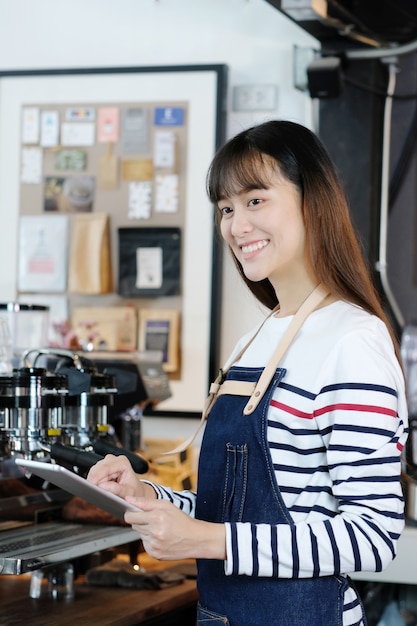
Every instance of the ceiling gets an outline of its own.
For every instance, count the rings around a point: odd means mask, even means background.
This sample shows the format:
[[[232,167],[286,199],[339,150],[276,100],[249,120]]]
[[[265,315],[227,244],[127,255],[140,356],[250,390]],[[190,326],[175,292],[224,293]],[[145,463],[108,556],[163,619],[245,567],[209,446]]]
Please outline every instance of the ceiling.
[[[269,3],[295,21],[308,32],[322,42],[323,45],[341,47],[354,47],[358,46],[383,47],[406,44],[417,39],[417,0],[267,0]]]

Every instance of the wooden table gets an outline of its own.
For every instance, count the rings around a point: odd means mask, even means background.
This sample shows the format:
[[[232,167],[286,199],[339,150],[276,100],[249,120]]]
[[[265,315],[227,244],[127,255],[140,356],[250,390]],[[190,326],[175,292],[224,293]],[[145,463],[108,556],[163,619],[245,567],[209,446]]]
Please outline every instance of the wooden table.
[[[73,600],[55,600],[48,598],[31,599],[29,595],[30,575],[0,576],[0,626],[32,625],[37,626],[71,626],[88,624],[92,626],[134,626],[139,624],[146,626],[193,626],[195,622],[196,605],[198,597],[195,580],[187,579],[181,583],[170,588],[158,590],[136,590],[119,588],[97,587],[86,585],[83,577],[78,577],[75,582],[75,592]],[[141,555],[141,565],[147,569],[169,567],[170,563],[161,564]]]

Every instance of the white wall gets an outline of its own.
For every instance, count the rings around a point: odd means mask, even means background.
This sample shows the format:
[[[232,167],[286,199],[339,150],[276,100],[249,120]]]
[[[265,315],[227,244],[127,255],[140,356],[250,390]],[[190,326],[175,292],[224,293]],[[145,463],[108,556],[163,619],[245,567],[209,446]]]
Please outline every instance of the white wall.
[[[272,117],[287,118],[313,127],[313,111],[310,99],[293,87],[293,45],[318,48],[317,42],[265,0],[70,0],[0,0],[0,70],[84,67],[226,64],[229,68],[229,82],[227,135],[231,136],[245,127]],[[246,290],[236,279],[235,269],[230,262],[226,262],[223,280],[221,355],[223,361],[240,335],[254,324],[260,315],[260,310]],[[232,111],[232,90],[235,85],[271,84],[278,87],[277,111],[248,113]],[[151,436],[185,436],[195,428],[195,420],[158,419],[145,420],[144,431]],[[9,207],[0,207],[1,228],[5,229],[12,218]],[[4,301],[5,295],[0,292],[0,301]]]

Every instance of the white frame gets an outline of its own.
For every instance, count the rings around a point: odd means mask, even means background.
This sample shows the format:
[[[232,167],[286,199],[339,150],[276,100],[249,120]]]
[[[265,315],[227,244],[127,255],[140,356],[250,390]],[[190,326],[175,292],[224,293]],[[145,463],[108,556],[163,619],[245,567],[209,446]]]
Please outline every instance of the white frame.
[[[193,66],[130,68],[90,68],[62,70],[45,70],[0,72],[0,216],[2,227],[0,231],[0,263],[3,270],[0,276],[0,301],[16,300],[17,270],[17,244],[19,201],[21,107],[26,104],[112,102],[175,100],[189,102],[186,197],[186,217],[184,231],[184,270],[182,280],[182,356],[181,379],[171,381],[172,397],[161,404],[152,414],[164,416],[197,417],[200,413],[208,391],[208,386],[218,362],[218,294],[220,290],[220,281],[214,265],[220,262],[220,248],[214,235],[213,212],[205,191],[205,177],[211,159],[224,137],[223,105],[225,98],[226,66]]]

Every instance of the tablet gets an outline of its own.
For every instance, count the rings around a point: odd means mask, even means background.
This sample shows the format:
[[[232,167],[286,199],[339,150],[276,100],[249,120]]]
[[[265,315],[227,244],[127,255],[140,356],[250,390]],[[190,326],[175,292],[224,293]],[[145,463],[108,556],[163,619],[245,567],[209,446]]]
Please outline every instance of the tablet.
[[[91,482],[69,470],[55,463],[43,462],[29,460],[18,458],[15,461],[18,466],[25,468],[34,474],[72,494],[79,497],[100,508],[123,521],[125,511],[138,511],[137,507],[118,496],[99,487]]]

